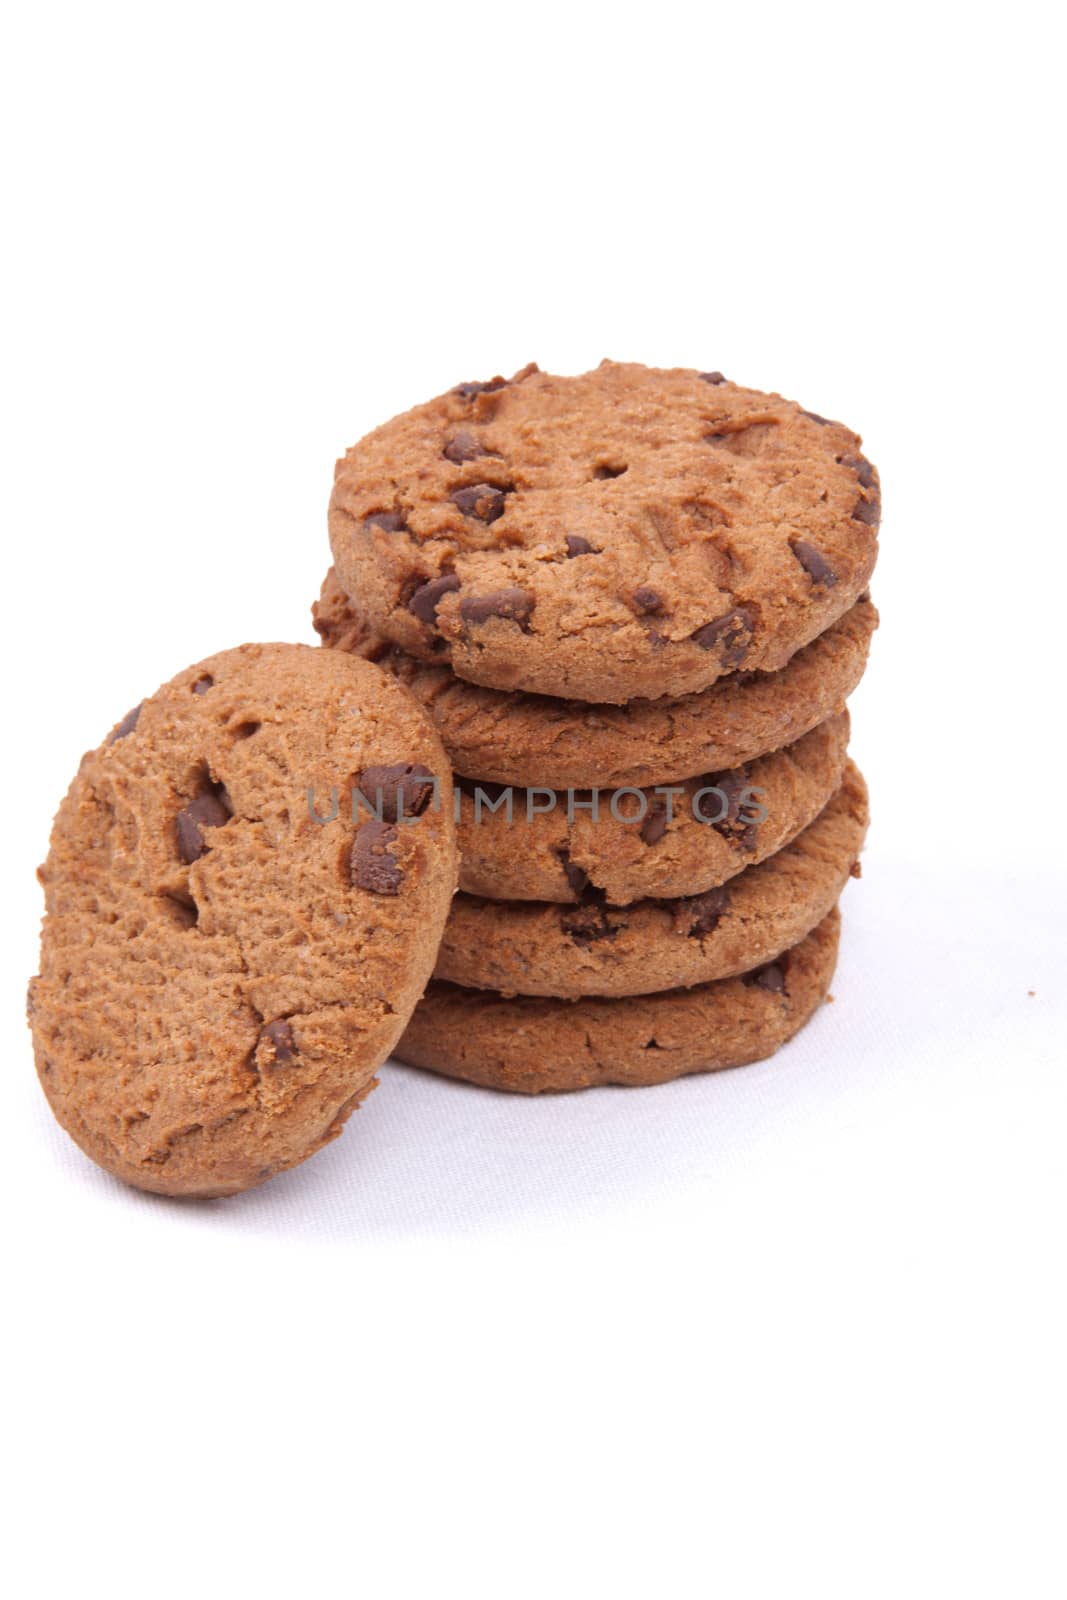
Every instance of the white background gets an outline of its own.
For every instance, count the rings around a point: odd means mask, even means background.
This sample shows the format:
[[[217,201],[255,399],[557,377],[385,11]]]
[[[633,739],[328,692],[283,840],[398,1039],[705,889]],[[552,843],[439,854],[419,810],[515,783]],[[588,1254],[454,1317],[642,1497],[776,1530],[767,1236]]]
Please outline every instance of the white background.
[[[4,1132],[8,1537],[1,1550],[16,1594],[483,1596],[1048,1596],[1064,1594],[1065,892],[1061,744],[1064,575],[1061,81],[1039,6],[488,6],[23,6],[3,47],[4,270]],[[853,424],[883,473],[882,628],[852,713],[875,816],[862,882],[848,888],[836,1002],[777,1060],[727,1076],[531,1103],[393,1069],[339,1144],[298,1171],[231,1203],[177,1205],[129,1193],[88,1164],[52,1123],[35,1081],[22,1011],[41,905],[33,873],[76,761],[129,706],[186,663],[245,639],[312,639],[307,611],[327,563],[325,510],[334,456],[376,422],[459,381],[522,366],[580,372],[605,357],[720,369]]]

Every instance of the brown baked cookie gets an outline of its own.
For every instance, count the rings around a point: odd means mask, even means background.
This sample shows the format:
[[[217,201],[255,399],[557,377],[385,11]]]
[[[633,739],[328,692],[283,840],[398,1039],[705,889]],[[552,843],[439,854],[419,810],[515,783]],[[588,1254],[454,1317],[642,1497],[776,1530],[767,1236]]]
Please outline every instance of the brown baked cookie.
[[[677,698],[637,699],[624,706],[570,702],[547,696],[503,692],[464,682],[446,667],[418,661],[393,646],[354,609],[331,568],[313,610],[314,624],[325,645],[374,659],[408,686],[434,719],[456,771],[465,776],[513,785],[544,785],[554,788],[630,785],[648,787],[738,766],[794,741],[839,710],[862,677],[878,615],[866,596],[776,673],[732,673],[704,691]]]
[[[649,790],[631,788],[588,791],[513,788],[463,779],[458,783],[458,839],[461,855],[460,888],[470,895],[510,901],[581,902],[593,890],[611,904],[626,905],[641,899],[692,896],[722,883],[781,849],[817,817],[843,782],[849,731],[848,712],[841,712],[791,746],[735,769]]]
[[[447,758],[427,717],[398,683],[359,659],[296,645],[245,645],[185,670],[124,719],[99,749],[85,757],[55,821],[48,860],[39,873],[47,895],[39,974],[30,985],[29,1009],[39,1077],[58,1121],[92,1159],[131,1185],[165,1194],[211,1196],[235,1193],[296,1164],[333,1138],[374,1084],[430,973],[457,878]],[[352,784],[382,794],[382,818],[351,819]]]
[[[608,703],[698,691],[734,670],[776,670],[847,611],[867,588],[875,564],[880,506],[878,478],[853,432],[782,399],[687,369],[659,370],[607,361],[581,377],[556,377],[529,367],[509,381],[466,384],[383,425],[354,446],[338,464],[329,515],[331,543],[340,580],[376,627],[411,655],[450,663],[457,676],[489,686]]]
[[[491,1088],[527,1093],[574,1090],[607,1084],[647,1087],[689,1074],[742,1065],[770,1056],[808,1021],[827,993],[838,953],[839,915],[835,908],[800,943],[770,964],[739,976],[689,988],[631,998],[566,1001],[522,996],[510,998],[436,981],[430,984],[393,1055],[403,1062]]]
[[[778,853],[721,886],[694,896],[664,901],[646,900],[627,907],[612,907],[593,894],[576,906],[527,902],[505,902],[457,895],[445,932],[433,976],[470,988],[561,998],[640,995],[727,978],[773,959],[803,938],[829,912],[857,865],[868,822],[867,790],[858,770],[849,762],[842,787],[814,822]]]

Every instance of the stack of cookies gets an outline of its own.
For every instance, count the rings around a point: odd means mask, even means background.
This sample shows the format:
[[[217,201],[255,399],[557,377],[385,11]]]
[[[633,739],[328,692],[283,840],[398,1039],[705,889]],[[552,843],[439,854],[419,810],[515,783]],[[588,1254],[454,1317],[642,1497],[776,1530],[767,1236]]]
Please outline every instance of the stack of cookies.
[[[847,697],[862,675],[877,616],[867,592],[877,553],[879,479],[848,428],[712,373],[608,363],[579,378],[556,378],[530,366],[509,379],[466,384],[376,429],[339,462],[329,516],[334,563],[314,613],[324,644],[376,661],[408,688],[431,715],[454,767],[462,874],[431,982],[395,1052],[401,1060],[485,1085],[531,1092],[604,1083],[648,1084],[767,1057],[805,1023],[828,993],[839,939],[838,896],[857,866],[867,824],[866,787],[848,757]]]

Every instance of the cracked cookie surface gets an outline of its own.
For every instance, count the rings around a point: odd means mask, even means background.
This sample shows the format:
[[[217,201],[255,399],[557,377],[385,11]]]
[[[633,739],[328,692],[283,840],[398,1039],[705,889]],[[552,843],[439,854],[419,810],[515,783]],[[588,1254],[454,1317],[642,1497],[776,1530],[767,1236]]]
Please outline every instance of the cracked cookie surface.
[[[867,789],[857,768],[849,761],[841,787],[813,823],[776,854],[703,894],[615,907],[588,891],[577,905],[498,901],[457,894],[443,938],[434,977],[465,987],[565,999],[589,996],[633,996],[706,983],[750,970],[800,941],[832,908],[857,866],[868,823]]]
[[[298,1163],[332,1138],[371,1088],[428,978],[457,877],[448,759],[427,717],[401,686],[367,662],[300,645],[245,645],[182,672],[118,724],[103,746],[85,757],[54,823],[49,856],[40,873],[46,896],[39,975],[30,984],[29,1010],[39,1077],[57,1119],[90,1157],[128,1184],[165,1194],[210,1196],[237,1192]],[[351,806],[352,786],[381,795],[381,817]]]
[[[793,742],[840,710],[863,674],[878,614],[869,598],[863,597],[840,619],[775,673],[733,673],[703,691],[676,698],[636,699],[623,706],[579,703],[546,696],[496,690],[464,681],[446,667],[419,661],[389,643],[347,596],[331,568],[313,610],[314,625],[324,645],[373,659],[407,685],[433,718],[457,773],[504,784],[543,785],[553,788],[632,785],[647,787],[737,766]]]
[[[485,1087],[528,1094],[576,1090],[600,1085],[649,1086],[690,1074],[738,1066],[766,1058],[800,1030],[826,997],[837,955],[840,919],[834,908],[807,937],[773,963],[740,976],[685,989],[631,998],[564,1000],[518,996],[510,998],[436,981],[430,984],[395,1052],[398,1060]]]
[[[606,362],[581,377],[556,377],[531,367],[506,380],[465,384],[378,427],[338,461],[329,514],[331,545],[341,583],[373,624],[412,656],[448,663],[459,677],[488,686],[608,703],[698,691],[737,669],[773,671],[843,615],[866,590],[876,558],[880,502],[879,481],[855,434],[782,398],[729,383],[719,374]]]

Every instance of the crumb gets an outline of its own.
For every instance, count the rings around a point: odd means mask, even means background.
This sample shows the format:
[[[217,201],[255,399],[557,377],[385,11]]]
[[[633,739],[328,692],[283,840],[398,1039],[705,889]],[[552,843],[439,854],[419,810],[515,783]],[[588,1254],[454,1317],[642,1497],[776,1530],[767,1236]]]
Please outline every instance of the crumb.
[[[1028,992],[1028,997],[1032,998],[1036,996],[1036,991],[1031,988]]]
[[[858,879],[862,877],[862,868],[861,864],[858,860],[852,863],[850,870],[850,874],[853,878]]]
[[[831,1004],[835,1002],[835,997],[832,993],[828,993],[825,998],[825,1004]]]

